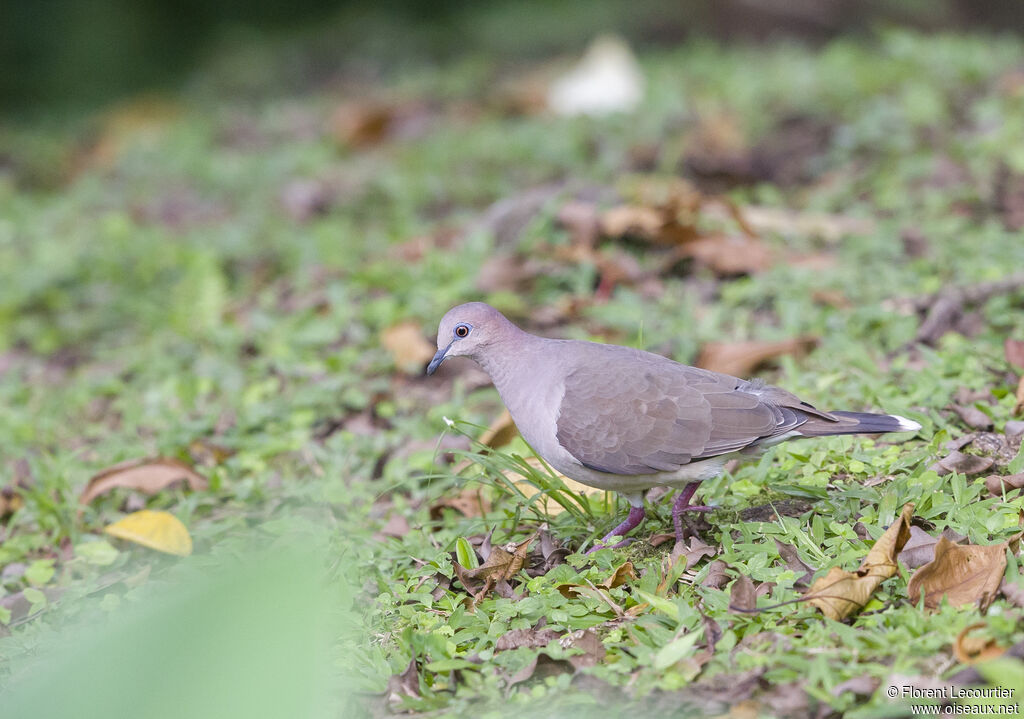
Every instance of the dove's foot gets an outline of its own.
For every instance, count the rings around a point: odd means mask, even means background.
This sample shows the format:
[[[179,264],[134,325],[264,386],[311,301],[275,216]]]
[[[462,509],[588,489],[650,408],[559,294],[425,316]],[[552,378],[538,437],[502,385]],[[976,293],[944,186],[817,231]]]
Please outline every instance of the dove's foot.
[[[596,544],[586,553],[589,554],[600,549],[609,548],[618,548],[628,544],[633,540],[625,539],[613,545],[607,545],[611,538],[616,536],[623,537],[630,531],[635,528],[641,523],[645,516],[645,509],[641,506],[632,506],[628,516],[624,521],[604,537],[600,544]]]

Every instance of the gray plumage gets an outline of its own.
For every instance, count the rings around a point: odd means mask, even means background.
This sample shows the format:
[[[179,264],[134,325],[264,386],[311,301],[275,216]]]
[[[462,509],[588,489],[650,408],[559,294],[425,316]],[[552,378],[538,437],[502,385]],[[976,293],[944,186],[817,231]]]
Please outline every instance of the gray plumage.
[[[466,355],[476,360],[491,377],[525,440],[556,470],[587,485],[624,493],[635,507],[642,506],[641,491],[661,484],[680,488],[718,475],[729,458],[754,454],[765,447],[793,437],[871,432],[914,431],[921,425],[896,415],[821,411],[781,388],[683,365],[658,355],[621,346],[537,337],[518,328],[497,311],[484,303],[468,303],[451,309],[440,322],[437,354],[427,369],[431,374],[446,356]],[[681,510],[694,509],[685,503]]]

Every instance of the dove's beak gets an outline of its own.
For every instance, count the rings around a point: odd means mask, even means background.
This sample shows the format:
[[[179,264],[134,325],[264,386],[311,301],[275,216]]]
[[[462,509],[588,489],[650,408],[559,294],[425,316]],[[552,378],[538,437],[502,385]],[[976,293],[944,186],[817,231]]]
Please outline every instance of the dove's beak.
[[[438,350],[428,365],[426,371],[427,375],[432,375],[444,360],[447,352],[451,346],[450,344],[442,349]]]

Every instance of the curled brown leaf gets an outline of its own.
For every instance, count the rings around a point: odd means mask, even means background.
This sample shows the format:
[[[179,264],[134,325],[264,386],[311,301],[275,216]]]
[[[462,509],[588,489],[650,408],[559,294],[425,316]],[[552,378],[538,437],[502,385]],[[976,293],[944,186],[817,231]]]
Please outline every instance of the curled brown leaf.
[[[839,621],[865,606],[881,582],[897,573],[897,556],[911,536],[910,521],[913,514],[914,505],[909,503],[904,506],[900,516],[875,543],[856,572],[848,572],[835,566],[823,577],[813,583],[804,599],[817,608],[827,617]]]
[[[1008,541],[993,545],[957,545],[944,536],[936,543],[934,560],[915,572],[908,585],[907,592],[910,599],[917,604],[923,596],[925,608],[937,610],[944,596],[953,607],[975,604],[982,608],[987,607],[995,597],[1006,567],[1006,549],[1011,548],[1015,551],[1021,535],[1017,534]]]
[[[207,479],[184,462],[173,458],[156,457],[122,462],[98,473],[91,478],[79,498],[80,504],[87,504],[97,497],[119,487],[138,491],[149,495],[157,493],[178,482],[185,482],[191,490],[198,491],[206,489],[208,485]]]

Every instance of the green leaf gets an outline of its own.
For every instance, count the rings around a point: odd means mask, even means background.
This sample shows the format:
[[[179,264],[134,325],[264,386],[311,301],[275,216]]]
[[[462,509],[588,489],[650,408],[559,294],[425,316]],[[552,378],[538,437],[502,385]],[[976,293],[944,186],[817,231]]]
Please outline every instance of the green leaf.
[[[38,559],[29,564],[24,573],[24,577],[31,585],[36,586],[44,585],[52,579],[55,573],[54,559]]]
[[[1017,454],[1013,460],[1012,459],[1008,466],[1008,474],[1015,474],[1024,471],[1024,442],[1022,442]]]
[[[466,569],[476,569],[479,565],[477,556],[470,543],[465,537],[458,537],[456,541],[456,557],[459,564]]]
[[[103,540],[96,541],[84,542],[75,546],[75,555],[82,558],[89,564],[97,566],[107,566],[111,564],[116,560],[119,553],[111,544]]]
[[[463,659],[453,658],[448,659],[444,659],[429,663],[425,667],[427,670],[435,672],[447,672],[457,670],[472,669],[477,670],[481,669],[481,665],[473,663]]]
[[[30,602],[31,606],[30,614],[47,605],[47,597],[42,591],[31,587],[27,587],[22,592],[24,598]]]
[[[671,666],[692,652],[693,648],[703,632],[696,631],[692,631],[664,646],[654,655],[653,666],[656,670],[663,670]]]
[[[654,609],[668,616],[676,621],[679,621],[679,610],[677,606],[669,600],[635,588],[634,593],[647,603]]]

